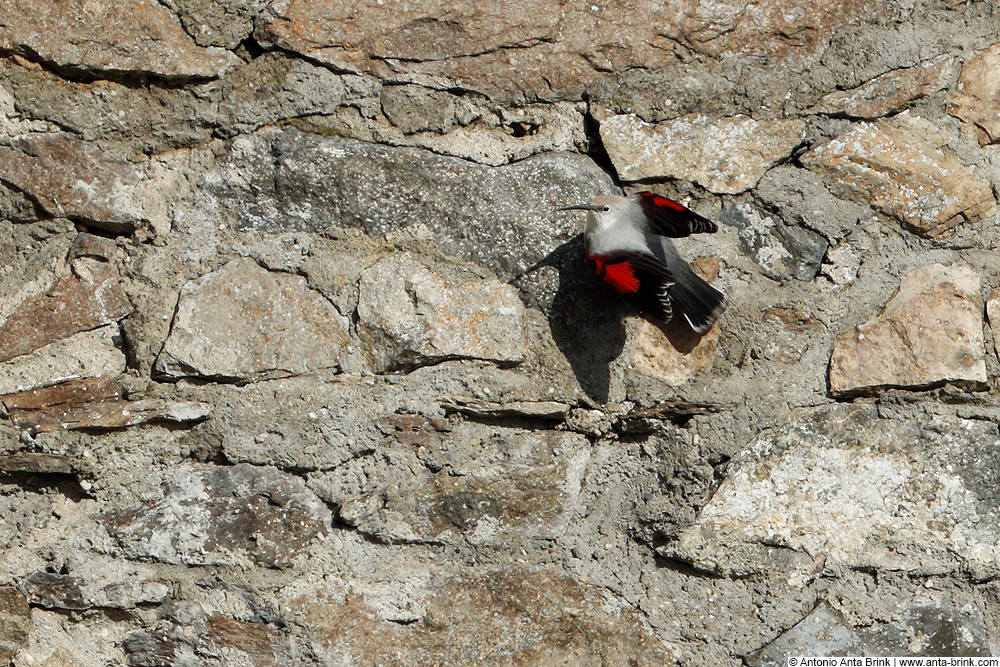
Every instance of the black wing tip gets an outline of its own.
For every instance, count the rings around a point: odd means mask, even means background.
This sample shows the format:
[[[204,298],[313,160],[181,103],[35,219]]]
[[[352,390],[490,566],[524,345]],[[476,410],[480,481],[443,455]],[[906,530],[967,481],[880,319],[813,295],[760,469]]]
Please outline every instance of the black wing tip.
[[[658,233],[662,235],[674,238],[684,237],[697,233],[714,233],[718,231],[718,227],[716,223],[697,213],[680,203],[658,194],[650,191],[642,191],[636,193],[647,217]],[[667,201],[670,205],[656,205],[656,199]]]
[[[712,327],[717,320],[728,307],[728,300],[726,296],[720,292],[721,299],[711,310],[706,313],[698,313],[692,314],[682,310],[685,319],[693,330],[700,335],[706,334]]]

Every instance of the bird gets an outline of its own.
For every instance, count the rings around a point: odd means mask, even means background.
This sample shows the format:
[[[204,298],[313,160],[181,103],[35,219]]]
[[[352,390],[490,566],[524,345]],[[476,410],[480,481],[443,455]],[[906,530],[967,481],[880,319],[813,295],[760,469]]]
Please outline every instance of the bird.
[[[697,233],[714,233],[718,229],[716,224],[679,203],[652,192],[644,191],[627,196],[599,195],[587,204],[562,207],[561,211],[586,210],[587,218],[584,234],[586,258],[595,275],[641,311],[665,324],[673,318],[675,310],[679,310],[692,329],[700,335],[705,334],[727,307],[726,296],[697,275],[678,253],[670,239],[684,237]]]

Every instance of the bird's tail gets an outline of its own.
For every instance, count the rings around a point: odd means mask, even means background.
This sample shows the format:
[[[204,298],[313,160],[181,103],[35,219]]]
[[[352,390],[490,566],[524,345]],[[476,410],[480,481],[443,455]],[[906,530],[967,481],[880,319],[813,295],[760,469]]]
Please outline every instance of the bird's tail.
[[[721,314],[725,311],[727,304],[725,295],[696,274],[686,261],[682,259],[669,239],[661,238],[659,248],[663,254],[663,259],[673,275],[675,283],[670,287],[670,294],[677,310],[681,312],[694,331],[700,334],[706,333]]]
[[[672,299],[694,331],[700,334],[706,333],[726,308],[727,302],[725,295],[696,274],[691,269],[675,274],[675,283],[669,288]]]

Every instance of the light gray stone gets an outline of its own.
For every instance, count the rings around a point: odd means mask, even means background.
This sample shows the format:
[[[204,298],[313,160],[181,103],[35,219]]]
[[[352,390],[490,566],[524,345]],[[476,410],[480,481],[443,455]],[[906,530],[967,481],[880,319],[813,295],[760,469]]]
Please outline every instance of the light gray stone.
[[[0,395],[17,392],[74,378],[81,378],[120,375],[126,368],[126,358],[119,346],[121,338],[119,326],[115,323],[76,334],[31,352],[0,363]]]
[[[964,222],[975,222],[996,215],[996,201],[988,184],[962,163],[954,152],[944,146],[948,139],[930,121],[905,113],[873,124],[860,123],[840,136],[815,148],[801,158],[804,164],[821,175],[837,196],[872,205],[877,210],[897,220],[909,229],[921,235],[935,237]]]
[[[653,125],[632,114],[611,115],[598,112],[601,139],[620,177],[626,181],[640,181],[654,179],[675,179],[693,182],[713,192],[735,194],[748,190],[756,184],[767,170],[781,160],[788,157],[803,138],[805,125],[801,120],[758,121],[746,116],[715,119],[704,115],[687,116]]]
[[[830,391],[835,394],[868,391],[886,387],[925,387],[950,381],[986,383],[982,314],[979,276],[970,268],[958,265],[948,267],[936,263],[913,271],[902,280],[896,294],[888,301],[880,314],[837,337],[829,366]]]
[[[511,549],[530,539],[552,539],[565,530],[579,494],[582,475],[590,456],[587,440],[581,435],[545,431],[536,433],[508,433],[509,440],[495,450],[489,444],[476,457],[460,462],[452,460],[445,470],[432,474],[427,471],[402,483],[389,479],[362,495],[342,502],[340,518],[365,533],[385,542],[459,544],[467,542]],[[462,431],[425,444],[425,448],[446,450],[466,431]],[[424,452],[423,456],[431,457],[434,453]]]
[[[411,257],[403,255],[383,259],[362,272],[360,280],[357,324],[359,336],[367,343],[376,368],[390,370],[436,363],[446,359],[468,358],[514,363],[524,360],[527,344],[525,333],[525,311],[514,287],[495,280],[469,280],[459,284],[431,271]]]
[[[176,12],[184,29],[200,47],[221,47],[232,50],[236,49],[242,41],[248,37],[253,28],[253,21],[266,4],[268,0],[169,0],[163,4]]]
[[[946,89],[954,76],[955,58],[948,56],[941,56],[924,61],[913,67],[892,70],[870,80],[857,88],[837,91],[824,96],[811,111],[821,113],[861,118],[877,118],[899,110],[921,98]]]
[[[554,212],[557,207],[588,201],[595,195],[617,191],[609,176],[585,156],[559,153],[536,156],[507,166],[492,168],[411,148],[395,148],[286,129],[233,139],[228,156],[219,168],[206,173],[200,184],[224,218],[239,229],[267,232],[302,230],[322,232],[341,227],[361,229],[374,237],[421,228],[448,253],[490,268],[507,277],[534,264],[578,233],[579,218]]]
[[[766,646],[746,658],[750,667],[785,666],[789,656],[815,656],[820,657],[853,656],[949,656],[962,657],[991,655],[983,620],[976,610],[969,608],[958,608],[947,600],[934,603],[915,604],[911,602],[903,602],[893,622],[862,627],[854,627],[826,603],[820,604],[806,617]]]
[[[784,222],[796,224],[820,234],[831,243],[841,240],[857,228],[860,223],[874,216],[867,204],[839,199],[833,195],[818,175],[810,170],[788,164],[778,166],[768,171],[758,183],[754,192],[767,208],[777,213]]]
[[[170,378],[196,376],[230,380],[253,380],[299,374],[314,370],[336,366],[341,349],[348,340],[344,320],[328,300],[307,287],[304,277],[270,272],[248,259],[233,260],[220,269],[188,283],[182,288],[170,334],[154,368],[157,373]]]
[[[101,517],[104,524],[120,543],[129,558],[164,563],[193,565],[255,563],[268,567],[283,567],[316,536],[329,530],[331,520],[329,511],[301,481],[274,468],[240,464],[232,467],[184,465],[176,468],[171,478],[166,481],[164,499],[135,508],[112,511]]]
[[[995,458],[1000,442],[989,423],[943,416],[880,419],[873,406],[839,405],[797,410],[789,421],[754,441],[730,465],[726,478],[695,522],[664,552],[708,571],[731,574],[759,572],[772,567],[776,548],[794,559],[782,568],[782,576],[801,587],[825,569],[842,566],[854,569],[945,573],[967,568],[982,577],[1000,568],[1000,534],[992,517],[997,515],[996,501],[980,473]]]
[[[718,222],[734,226],[738,229],[741,249],[757,263],[768,277],[778,280],[796,279],[806,281],[812,280],[818,272],[829,244],[823,237],[807,228],[789,225],[776,216],[766,215],[748,202],[725,208],[719,214]]]

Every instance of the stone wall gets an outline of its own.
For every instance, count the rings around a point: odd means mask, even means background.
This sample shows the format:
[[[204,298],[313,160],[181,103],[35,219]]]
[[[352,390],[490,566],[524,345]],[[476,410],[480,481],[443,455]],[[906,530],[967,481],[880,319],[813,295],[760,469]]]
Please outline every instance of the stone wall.
[[[788,0],[644,3],[255,0],[8,0],[0,10],[0,664],[47,665],[770,665],[793,653],[985,655],[1000,649],[1000,404],[993,332],[1000,315],[997,192],[1000,187],[1000,6],[994,0]],[[579,215],[554,211],[600,194],[654,189],[721,223],[717,234],[682,240],[682,252],[729,297],[729,309],[707,335],[647,323],[590,277],[582,259]]]

